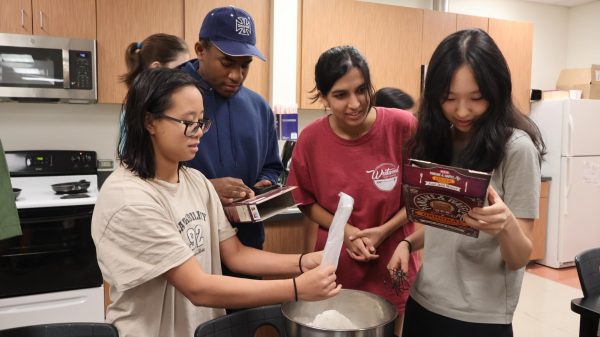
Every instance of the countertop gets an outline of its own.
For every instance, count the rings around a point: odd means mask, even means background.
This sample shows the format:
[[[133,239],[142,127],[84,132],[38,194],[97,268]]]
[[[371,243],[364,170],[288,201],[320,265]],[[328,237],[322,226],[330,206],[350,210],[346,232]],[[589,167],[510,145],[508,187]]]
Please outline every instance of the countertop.
[[[265,223],[283,221],[294,220],[301,219],[303,216],[300,210],[296,207],[291,207],[280,213],[271,217],[264,221]]]

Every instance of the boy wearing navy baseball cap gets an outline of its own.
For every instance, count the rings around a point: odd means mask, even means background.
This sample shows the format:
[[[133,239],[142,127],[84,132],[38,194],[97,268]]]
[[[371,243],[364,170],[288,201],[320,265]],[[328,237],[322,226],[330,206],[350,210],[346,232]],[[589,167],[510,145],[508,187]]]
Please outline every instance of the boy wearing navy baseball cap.
[[[256,47],[256,36],[254,20],[245,10],[231,6],[212,9],[208,12],[200,28],[199,40],[195,45],[197,58],[182,65],[181,69],[195,77],[200,83],[203,89],[205,116],[212,120],[212,129],[203,136],[196,156],[189,164],[203,173],[213,184],[223,204],[228,204],[237,199],[255,196],[252,188],[266,187],[275,184],[283,170],[277,140],[274,116],[267,102],[255,92],[243,86],[254,56],[264,61],[265,57]],[[244,245],[261,249],[264,241],[264,227],[262,223],[238,225],[231,224],[238,229],[237,236]],[[224,275],[241,276],[223,268]]]
[[[199,35],[199,40],[209,40],[223,53],[230,56],[256,56],[265,61],[265,57],[256,47],[256,38],[254,21],[250,15],[244,10],[230,6],[226,7],[217,8],[209,12],[202,24]]]

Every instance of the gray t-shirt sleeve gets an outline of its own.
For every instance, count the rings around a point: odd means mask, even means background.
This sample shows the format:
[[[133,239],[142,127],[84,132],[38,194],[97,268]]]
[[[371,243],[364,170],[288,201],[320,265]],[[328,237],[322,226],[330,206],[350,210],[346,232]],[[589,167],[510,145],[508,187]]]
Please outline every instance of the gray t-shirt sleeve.
[[[507,149],[506,157],[494,174],[492,181],[494,187],[508,207],[517,218],[534,219],[538,218],[539,197],[541,182],[541,172],[538,151],[531,139],[526,133],[520,130],[516,130],[508,144]]]

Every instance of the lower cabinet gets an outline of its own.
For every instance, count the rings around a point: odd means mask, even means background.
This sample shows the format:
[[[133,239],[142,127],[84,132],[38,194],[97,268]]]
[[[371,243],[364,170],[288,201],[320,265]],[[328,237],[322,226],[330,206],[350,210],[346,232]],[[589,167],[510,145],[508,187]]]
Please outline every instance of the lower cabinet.
[[[313,251],[316,240],[318,225],[302,215],[300,212],[296,214],[288,214],[277,216],[272,220],[265,221],[265,237],[264,250],[270,252],[286,254],[294,254],[307,253]]]
[[[548,212],[548,204],[550,181],[542,181],[541,186],[540,193],[539,216],[534,222],[532,234],[533,244],[532,252],[530,256],[530,260],[538,260],[545,257],[546,239],[547,228]]]

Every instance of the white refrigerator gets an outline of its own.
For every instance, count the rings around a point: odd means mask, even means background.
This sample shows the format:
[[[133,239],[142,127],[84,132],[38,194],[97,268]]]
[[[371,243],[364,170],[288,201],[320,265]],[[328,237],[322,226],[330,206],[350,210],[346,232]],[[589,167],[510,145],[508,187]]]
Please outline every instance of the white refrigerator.
[[[551,177],[549,197],[546,249],[545,258],[537,262],[550,267],[557,268],[572,266],[576,255],[588,249],[600,247],[600,100],[566,100],[541,101],[533,103],[530,116],[540,129],[548,151],[542,166],[542,175]]]

